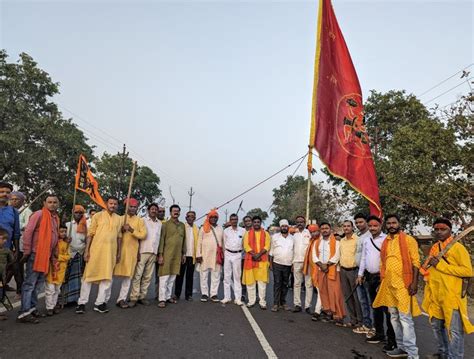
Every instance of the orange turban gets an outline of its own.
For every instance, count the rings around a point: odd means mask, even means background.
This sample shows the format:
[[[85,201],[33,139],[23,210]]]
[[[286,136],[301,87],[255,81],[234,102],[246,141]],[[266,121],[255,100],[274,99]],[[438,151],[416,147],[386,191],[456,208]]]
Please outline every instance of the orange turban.
[[[75,205],[74,208],[74,212],[80,212],[83,214],[77,225],[76,233],[87,233],[87,223],[86,218],[84,214],[85,213],[85,209],[83,206],[79,205]]]
[[[130,206],[138,206],[139,204],[138,200],[137,200],[134,198],[129,198],[128,200],[128,198],[124,200],[124,203],[126,206],[127,202],[128,202]]]
[[[319,226],[316,224],[312,224],[308,226],[308,228],[309,232],[315,232],[319,230]]]
[[[205,221],[203,225],[203,229],[205,233],[209,233],[211,229],[211,225],[209,221],[210,217],[217,216],[217,217],[219,216],[217,211],[218,210],[214,208],[208,213]]]

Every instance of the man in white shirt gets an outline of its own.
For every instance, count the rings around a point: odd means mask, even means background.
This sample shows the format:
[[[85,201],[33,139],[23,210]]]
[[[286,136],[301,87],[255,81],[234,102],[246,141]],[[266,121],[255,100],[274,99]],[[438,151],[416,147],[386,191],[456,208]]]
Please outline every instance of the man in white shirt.
[[[235,298],[235,304],[239,305],[243,305],[241,298],[242,294],[241,275],[242,270],[241,263],[243,248],[243,238],[245,231],[243,228],[238,226],[238,218],[237,214],[231,214],[229,220],[231,225],[224,230],[223,242],[224,250],[224,298],[221,303],[225,304],[231,302],[231,284],[233,279],[234,296]]]
[[[130,295],[129,307],[134,307],[137,303],[145,305],[150,305],[150,302],[146,298],[149,286],[152,278],[155,265],[157,258],[157,254],[160,240],[162,223],[157,216],[159,206],[155,203],[153,203],[148,206],[148,216],[144,218],[145,225],[147,230],[147,234],[144,240],[140,241],[139,248],[139,259],[137,263],[132,281],[132,289]]]
[[[271,242],[271,248],[269,253],[270,257],[270,268],[273,272],[274,282],[274,303],[271,310],[273,312],[277,312],[281,307],[285,310],[289,310],[286,300],[288,289],[289,276],[290,276],[294,253],[294,238],[289,232],[289,224],[286,219],[282,219],[279,223],[280,228],[280,232],[273,235]]]
[[[303,270],[305,254],[311,238],[310,232],[305,228],[306,222],[304,216],[299,216],[295,219],[297,230],[293,235],[294,239],[294,255],[293,264],[294,286],[294,307],[293,312],[302,312],[301,301],[301,290],[303,279],[305,283],[305,300],[304,305],[306,313],[310,314],[310,309],[313,293],[313,287],[310,274],[304,276]]]
[[[186,258],[185,262],[181,264],[180,273],[176,278],[175,287],[175,295],[176,299],[179,299],[181,295],[183,283],[186,279],[185,290],[185,300],[192,301],[193,285],[193,279],[195,267],[196,253],[199,229],[195,223],[196,215],[195,211],[187,211],[185,219],[186,219],[185,226]]]
[[[380,251],[387,236],[382,230],[382,224],[380,218],[373,216],[369,216],[367,221],[371,236],[367,238],[363,244],[363,249],[359,269],[357,281],[359,285],[363,284],[367,289],[369,293],[370,303],[371,306],[377,294],[377,290],[380,285]],[[368,332],[366,343],[376,344],[386,340],[387,344],[383,347],[383,351],[387,352],[396,348],[396,343],[394,330],[391,324],[391,317],[387,307],[379,307],[373,309],[375,332],[375,336]],[[384,324],[384,316],[387,329],[385,337]]]

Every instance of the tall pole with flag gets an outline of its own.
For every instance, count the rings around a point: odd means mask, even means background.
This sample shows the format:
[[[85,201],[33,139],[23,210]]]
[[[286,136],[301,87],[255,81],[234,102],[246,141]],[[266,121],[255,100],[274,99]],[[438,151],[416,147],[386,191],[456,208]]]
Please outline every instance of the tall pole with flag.
[[[308,158],[308,173],[309,179],[312,166],[312,155],[311,148],[315,148],[319,154],[320,159],[332,175],[345,181],[356,191],[368,200],[371,213],[379,216],[383,215],[380,203],[378,183],[368,137],[365,126],[362,94],[358,78],[349,51],[338,23],[330,0],[320,0],[319,7],[314,76],[310,139],[309,143],[310,151]],[[308,191],[307,218],[309,214],[309,189]]]

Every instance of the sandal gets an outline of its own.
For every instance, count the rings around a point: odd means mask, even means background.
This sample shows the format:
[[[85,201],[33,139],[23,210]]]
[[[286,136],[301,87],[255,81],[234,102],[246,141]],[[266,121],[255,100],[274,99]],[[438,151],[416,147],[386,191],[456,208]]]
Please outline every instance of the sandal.
[[[165,308],[166,306],[166,305],[165,301],[161,301],[158,303],[158,307],[161,308]]]
[[[124,309],[130,308],[129,307],[128,303],[123,300],[120,301],[116,303],[118,304],[116,304],[119,308]]]
[[[169,303],[175,304],[178,302],[173,298],[168,299],[166,302]]]

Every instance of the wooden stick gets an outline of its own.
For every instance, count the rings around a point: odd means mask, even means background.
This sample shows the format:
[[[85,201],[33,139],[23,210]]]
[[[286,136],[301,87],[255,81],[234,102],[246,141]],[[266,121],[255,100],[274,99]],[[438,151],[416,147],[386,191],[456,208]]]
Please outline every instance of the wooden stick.
[[[20,214],[35,202],[39,199],[48,191],[53,187],[47,187],[47,188],[40,193],[40,194],[27,204],[23,206],[23,208],[19,210],[19,214]]]
[[[76,203],[77,192],[76,185],[74,189],[73,203],[71,213],[71,218],[70,225],[68,231],[68,237],[71,237],[73,224],[74,220],[74,210]]]
[[[127,214],[128,214],[130,195],[131,197],[132,186],[134,179],[136,168],[137,162],[135,161],[134,160],[133,165],[130,180],[129,185],[128,192],[126,200],[125,214],[124,219],[124,225],[126,224],[127,220]]]

